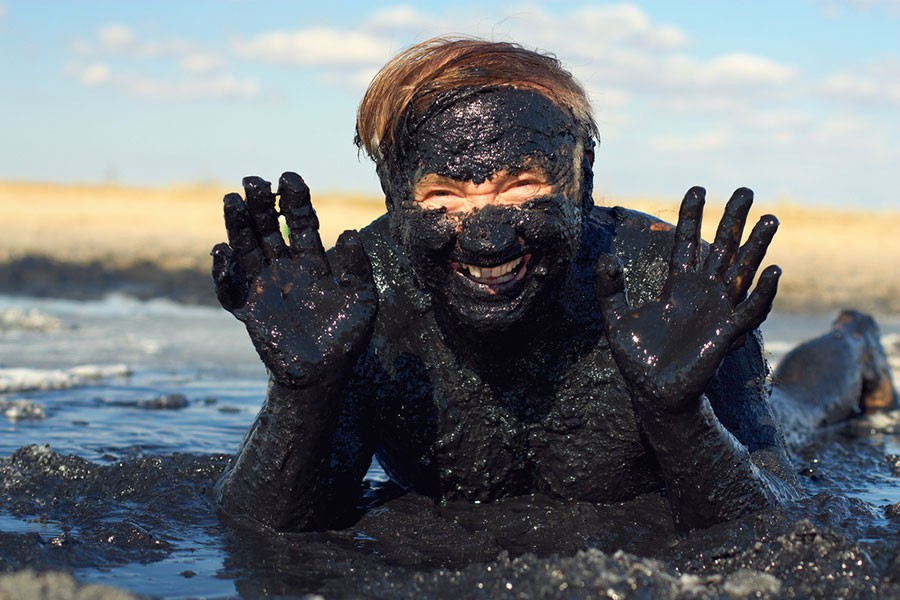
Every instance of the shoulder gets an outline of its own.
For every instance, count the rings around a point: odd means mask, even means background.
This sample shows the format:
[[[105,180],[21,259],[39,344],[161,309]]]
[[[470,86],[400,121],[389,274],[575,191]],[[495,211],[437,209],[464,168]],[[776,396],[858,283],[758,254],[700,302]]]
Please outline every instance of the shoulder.
[[[405,257],[401,251],[399,245],[391,234],[388,215],[386,213],[358,231],[363,247],[371,265],[376,284],[379,288],[389,278],[389,274],[396,273],[402,270]],[[328,250],[329,256],[333,255],[334,247]]]
[[[430,298],[416,285],[408,257],[392,232],[389,216],[385,213],[360,231],[360,236],[371,264],[378,294],[380,310],[387,304],[402,306],[404,310],[412,310],[421,313],[430,308]]]
[[[584,255],[591,264],[603,253],[612,253],[621,260],[625,268],[626,284],[632,303],[641,304],[658,297],[668,271],[668,263],[674,237],[675,226],[657,217],[638,211],[617,206],[613,207],[594,207],[588,218],[585,229]]]

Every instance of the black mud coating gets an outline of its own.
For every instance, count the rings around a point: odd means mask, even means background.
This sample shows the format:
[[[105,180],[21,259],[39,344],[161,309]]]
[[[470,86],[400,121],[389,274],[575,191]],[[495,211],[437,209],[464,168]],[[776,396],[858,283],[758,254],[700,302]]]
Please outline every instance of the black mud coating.
[[[462,88],[440,93],[424,115],[411,111],[402,119],[400,135],[392,156],[388,156],[379,166],[383,187],[394,205],[410,202],[412,188],[424,175],[435,174],[463,182],[483,183],[502,170],[514,173],[530,168],[540,168],[547,176],[549,181],[572,185],[574,160],[579,143],[588,143],[586,137],[579,136],[572,116],[535,90],[500,87]]]
[[[103,466],[33,445],[0,459],[0,509],[6,518],[44,524],[42,533],[0,531],[0,572],[28,569],[73,571],[80,580],[88,570],[138,569],[167,561],[175,579],[206,579],[219,590],[224,582],[233,581],[234,592],[245,598],[320,594],[327,598],[587,598],[591,597],[716,598],[896,598],[900,593],[900,505],[877,506],[844,496],[841,492],[900,475],[900,456],[885,456],[879,437],[866,430],[859,438],[846,429],[815,438],[795,456],[809,498],[776,510],[767,510],[685,536],[676,534],[665,498],[651,493],[630,501],[600,505],[532,495],[485,504],[462,502],[436,504],[426,496],[401,492],[391,485],[367,487],[360,500],[361,519],[346,529],[323,532],[279,534],[243,522],[220,523],[207,492],[228,459],[223,456],[168,455],[128,460]],[[212,573],[199,555],[221,553],[225,558]],[[130,587],[127,574],[119,584]]]
[[[520,207],[489,206],[461,217],[452,217],[441,211],[405,207],[389,217],[397,221],[402,243],[419,284],[430,293],[445,326],[454,329],[462,328],[479,332],[500,332],[533,325],[534,319],[546,313],[559,297],[563,286],[569,277],[580,237],[581,220],[578,205],[565,195],[531,200]],[[503,290],[486,290],[451,265],[461,263],[490,267],[522,258],[524,274]]]
[[[421,286],[431,292],[446,327],[455,324],[467,329],[499,331],[525,323],[524,317],[542,312],[558,296],[577,249],[583,214],[579,181],[575,168],[579,144],[590,143],[577,137],[573,118],[536,91],[501,87],[455,90],[441,94],[425,115],[409,114],[404,121],[405,134],[396,150],[397,155],[380,166],[383,185],[388,192],[392,229],[401,242]],[[483,183],[503,171],[515,173],[525,169],[538,169],[554,187],[552,196],[534,199],[519,207],[489,206],[464,216],[448,214],[442,210],[422,210],[412,201],[413,186],[425,175],[435,174],[463,182]],[[518,258],[525,259],[524,276],[506,289],[493,292],[473,283],[450,264],[464,263],[490,267]]]
[[[362,381],[352,384],[338,439],[364,438],[390,474],[401,484],[438,497],[485,501],[539,490],[554,496],[602,502],[627,499],[662,487],[658,461],[644,437],[626,385],[610,353],[593,290],[593,270],[599,256],[610,251],[627,263],[625,275],[632,300],[637,306],[659,295],[671,246],[671,229],[651,217],[630,211],[595,208],[582,228],[577,253],[552,304],[541,307],[538,319],[524,321],[495,335],[445,323],[434,292],[424,297],[402,248],[390,234],[386,217],[360,232],[374,271],[380,302],[370,351],[357,372]],[[753,337],[726,362],[711,389],[711,403],[729,406],[735,421],[743,421],[736,440],[751,447],[751,457],[789,482],[793,478],[765,401],[766,368],[758,340]],[[358,413],[363,406],[374,406],[374,420],[370,430],[360,434]]]
[[[664,489],[658,452],[684,452],[681,442],[649,446],[627,386],[610,352],[593,288],[595,263],[602,254],[613,252],[625,265],[624,278],[635,307],[656,298],[661,291],[672,246],[672,228],[649,216],[625,210],[595,208],[582,226],[577,252],[555,301],[525,328],[512,327],[500,335],[468,335],[464,327],[444,328],[433,297],[419,286],[404,249],[391,234],[388,215],[359,232],[371,266],[379,304],[368,348],[358,360],[345,387],[326,382],[303,390],[273,383],[263,409],[221,489],[226,512],[252,515],[277,528],[329,528],[354,522],[353,500],[373,452],[398,485],[441,500],[491,501],[538,492],[551,497],[602,503],[622,501]],[[751,336],[720,369],[708,396],[713,407],[727,405],[736,430],[703,437],[693,450],[727,459],[745,445],[754,464],[789,485],[794,477],[766,402],[766,367],[758,338]],[[691,525],[708,524],[766,505],[758,497],[758,483],[752,472],[736,487],[724,476],[725,488],[719,489],[700,472],[712,501],[735,501],[736,511],[715,515],[703,502],[694,507]],[[330,434],[331,449],[321,447]]]
[[[406,114],[407,131],[394,158],[378,166],[391,196],[389,214],[323,253],[307,188],[297,174],[284,173],[277,189],[291,235],[289,247],[274,233],[277,213],[270,185],[259,178],[245,178],[246,205],[236,194],[224,199],[229,244],[216,247],[213,274],[224,306],[246,325],[251,338],[271,377],[264,406],[216,492],[225,513],[248,516],[278,530],[326,529],[344,522],[373,453],[396,483],[439,500],[491,501],[538,492],[557,498],[607,503],[666,489],[677,525],[684,530],[712,525],[781,502],[796,486],[781,438],[771,433],[761,344],[752,332],[768,313],[778,272],[763,274],[756,290],[742,303],[774,228],[756,227],[746,246],[738,247],[750,190],[738,190],[727,208],[720,235],[708,250],[699,237],[705,191],[694,187],[686,196],[677,228],[642,214],[621,209],[585,208],[579,190],[590,185],[591,171],[580,169],[582,144],[573,117],[534,91],[506,87],[460,90],[440,95],[426,115]],[[551,191],[516,206],[489,205],[464,213],[419,209],[411,196],[419,177],[434,174],[473,184],[533,167],[546,174]],[[488,268],[521,259],[516,279],[498,287],[484,286],[454,266],[463,263]],[[739,427],[730,432],[714,413],[725,402]],[[605,282],[600,260],[622,263],[616,279]],[[642,351],[653,356],[648,371]],[[731,347],[738,360],[724,361]]]
[[[778,221],[764,218],[740,247],[750,190],[736,191],[715,241],[707,247],[699,237],[705,191],[694,187],[685,198],[677,228],[632,210],[587,208],[580,194],[591,183],[579,152],[586,149],[570,116],[531,90],[490,88],[447,93],[425,115],[407,114],[397,153],[379,165],[390,212],[324,255],[310,210],[284,212],[293,235],[290,249],[273,234],[274,197],[262,180],[245,180],[247,204],[225,201],[231,250],[219,247],[214,274],[226,307],[245,323],[271,378],[262,411],[215,489],[220,507],[229,520],[253,523],[237,542],[247,544],[260,524],[282,532],[280,539],[300,542],[278,551],[305,565],[305,541],[352,535],[376,542],[372,549],[420,565],[437,550],[441,565],[463,564],[483,555],[459,539],[500,527],[511,519],[478,517],[551,505],[544,513],[548,524],[571,509],[605,517],[562,518],[564,535],[545,530],[536,540],[517,527],[509,537],[481,538],[489,553],[538,547],[545,541],[567,553],[581,547],[636,547],[621,541],[622,506],[639,527],[652,522],[653,535],[632,535],[633,543],[669,547],[682,535],[783,510],[799,496],[799,483],[768,403],[767,369],[757,328],[769,311],[780,271],[770,267],[749,290]],[[434,174],[471,184],[532,168],[545,172],[553,191],[517,206],[488,206],[464,214],[416,207],[412,191],[423,176]],[[488,290],[455,268],[460,263],[489,268],[520,259],[521,279]],[[374,454],[393,483],[360,505],[361,482]],[[398,549],[376,543],[411,531],[417,542]],[[286,173],[279,188],[282,202],[301,202],[281,189],[300,177]],[[246,288],[249,296],[243,306],[230,305],[235,297]],[[451,550],[435,541],[441,537],[458,540]],[[390,523],[376,535],[369,528],[385,519]],[[545,526],[527,517],[535,531]]]

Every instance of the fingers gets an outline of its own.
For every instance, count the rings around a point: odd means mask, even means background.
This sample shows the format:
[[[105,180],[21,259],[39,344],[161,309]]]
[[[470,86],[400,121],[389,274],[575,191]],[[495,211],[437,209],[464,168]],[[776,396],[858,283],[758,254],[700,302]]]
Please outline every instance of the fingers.
[[[280,177],[278,189],[281,212],[285,219],[289,230],[290,246],[290,253],[316,276],[322,276],[330,273],[328,262],[318,231],[319,223],[315,212],[311,204],[309,190],[302,178],[297,173],[287,172]]]
[[[733,194],[726,207],[722,218],[719,224],[713,245],[711,247],[703,268],[704,272],[710,277],[721,278],[734,261],[735,254],[740,244],[746,222],[753,200],[753,192],[746,188],[739,188]]]
[[[701,241],[701,234],[702,214],[705,201],[705,189],[701,187],[693,187],[686,194],[681,205],[669,267],[669,275],[695,271],[697,267]]]
[[[624,268],[619,258],[610,254],[604,254],[597,261],[595,265],[595,292],[607,323],[611,323],[618,319],[621,314],[630,309],[625,289]]]
[[[369,292],[374,292],[374,281],[370,263],[358,233],[354,230],[346,230],[338,238],[334,247],[334,257],[332,261],[335,269],[335,277],[340,284],[359,290],[365,290]]]
[[[253,219],[242,198],[237,193],[229,193],[224,198],[224,216],[229,244],[234,253],[235,259],[239,262],[243,272],[249,275],[258,273],[264,263],[264,256],[259,244]]]
[[[272,192],[270,183],[259,177],[252,176],[243,178],[243,185],[247,206],[252,217],[261,250],[269,260],[288,255],[288,250],[280,231],[277,211],[275,207],[275,196]]]
[[[248,287],[248,281],[243,273],[235,252],[230,246],[224,243],[220,243],[213,248],[211,254],[213,258],[212,271],[212,277],[215,284],[216,295],[221,305],[227,310],[233,312],[242,307],[246,302]]]
[[[737,258],[727,272],[725,284],[731,301],[733,305],[742,300],[746,295],[779,225],[778,219],[772,215],[764,215],[756,224],[750,234],[746,243],[740,248]]]
[[[782,272],[778,266],[773,265],[766,268],[761,275],[754,290],[747,299],[736,307],[734,313],[735,332],[737,338],[746,334],[761,325],[770,311],[777,291],[778,282]]]

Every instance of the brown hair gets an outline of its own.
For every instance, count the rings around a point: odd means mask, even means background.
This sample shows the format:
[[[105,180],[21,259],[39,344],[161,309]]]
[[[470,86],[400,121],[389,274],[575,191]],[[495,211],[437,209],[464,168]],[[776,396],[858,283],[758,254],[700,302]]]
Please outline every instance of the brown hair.
[[[578,134],[590,149],[598,129],[592,117],[590,104],[582,87],[554,56],[526,49],[516,44],[463,37],[437,37],[415,45],[400,53],[383,67],[370,84],[358,108],[355,144],[362,149],[379,165],[393,154],[400,122],[409,109],[421,113],[429,107],[439,93],[458,88],[505,85],[535,89],[556,104],[569,110],[581,130]]]

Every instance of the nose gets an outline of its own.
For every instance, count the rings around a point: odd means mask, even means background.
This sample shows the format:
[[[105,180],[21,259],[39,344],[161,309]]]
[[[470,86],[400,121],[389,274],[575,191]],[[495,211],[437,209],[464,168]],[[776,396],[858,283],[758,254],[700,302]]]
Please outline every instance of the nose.
[[[518,244],[516,232],[509,219],[509,207],[487,206],[475,211],[463,220],[458,240],[460,249],[463,253],[479,255],[483,257],[495,253],[501,253]]]

